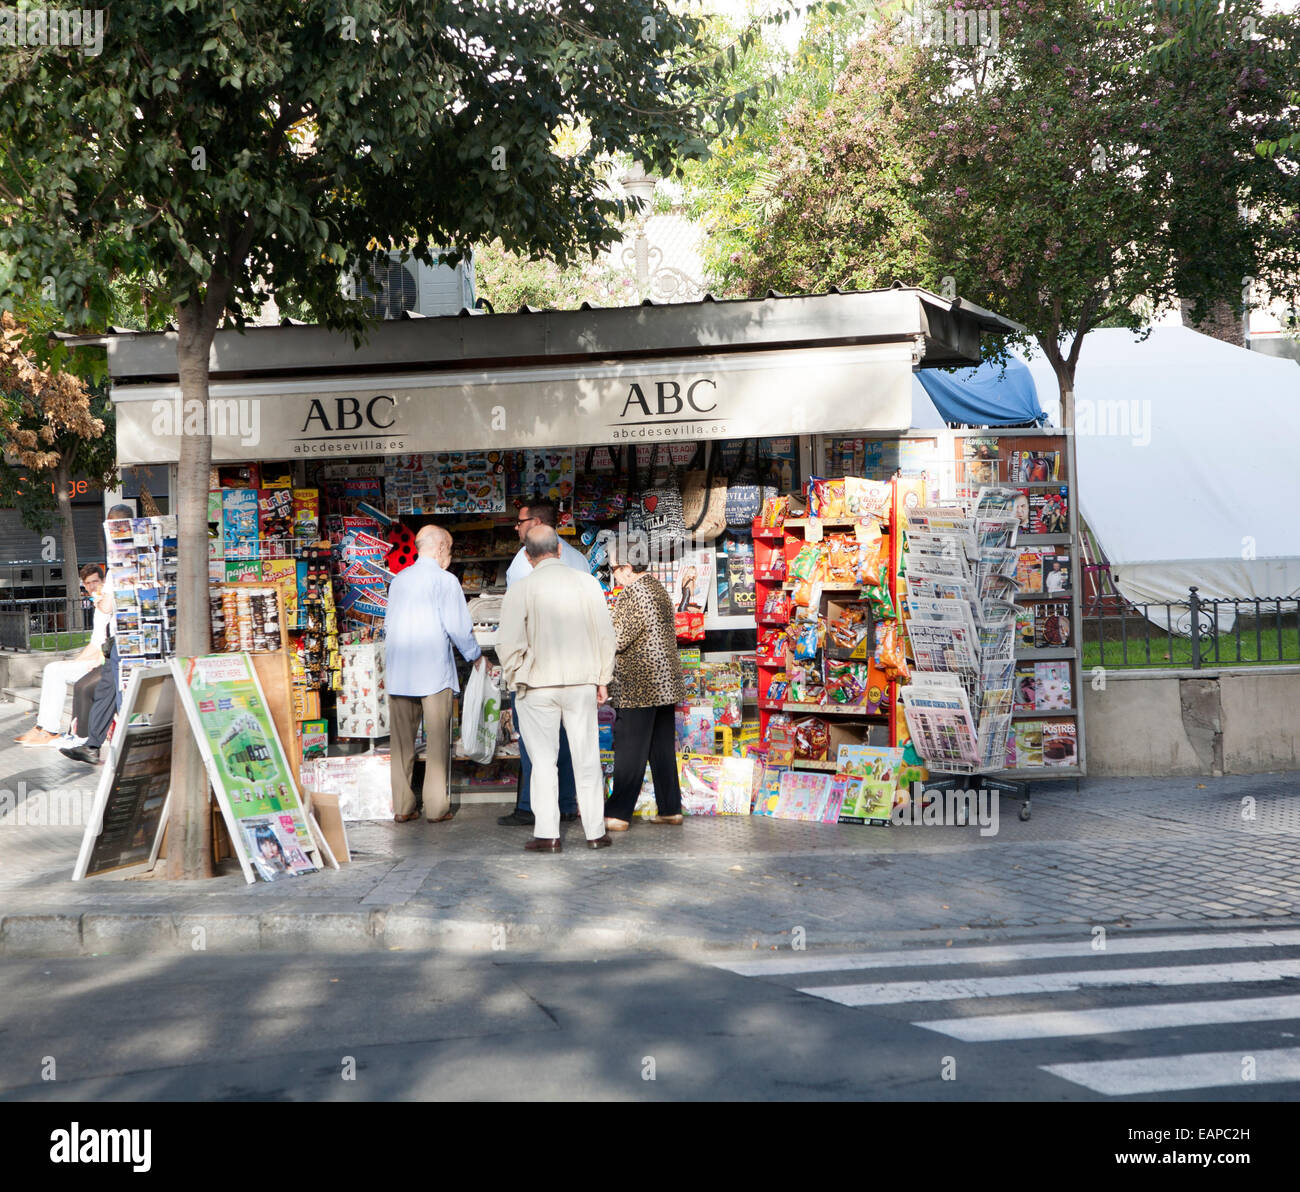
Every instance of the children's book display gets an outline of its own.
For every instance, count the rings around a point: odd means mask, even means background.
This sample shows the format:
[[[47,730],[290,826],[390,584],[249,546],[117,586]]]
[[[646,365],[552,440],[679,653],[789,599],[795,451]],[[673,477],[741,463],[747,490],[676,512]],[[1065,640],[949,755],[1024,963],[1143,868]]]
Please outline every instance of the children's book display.
[[[172,653],[176,622],[177,540],[175,515],[111,520],[106,522],[107,559],[116,607],[113,631],[118,643],[120,689],[124,691],[134,670],[161,664]]]

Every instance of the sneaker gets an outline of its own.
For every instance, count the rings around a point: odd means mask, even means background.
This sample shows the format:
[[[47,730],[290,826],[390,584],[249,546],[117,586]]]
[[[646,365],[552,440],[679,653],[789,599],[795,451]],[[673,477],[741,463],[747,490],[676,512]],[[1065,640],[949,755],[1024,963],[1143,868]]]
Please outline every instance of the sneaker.
[[[534,826],[535,818],[532,812],[515,809],[509,814],[499,817],[497,821],[500,826]]]
[[[49,742],[49,745],[60,749],[67,748],[74,748],[85,745],[87,738],[73,735],[69,733],[66,733]]]

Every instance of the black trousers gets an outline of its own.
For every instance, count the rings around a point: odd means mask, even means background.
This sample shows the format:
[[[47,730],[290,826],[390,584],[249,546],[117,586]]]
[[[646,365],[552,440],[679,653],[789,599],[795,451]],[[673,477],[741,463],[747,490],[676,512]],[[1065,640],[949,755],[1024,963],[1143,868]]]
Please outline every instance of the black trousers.
[[[84,737],[89,736],[89,721],[96,688],[102,676],[102,665],[94,668],[75,683],[73,689],[73,735]]]
[[[654,784],[657,809],[661,816],[681,814],[681,800],[676,754],[675,705],[669,704],[652,707],[617,709],[614,730],[614,761],[613,790],[605,808],[606,817],[630,821],[642,786],[645,768],[648,760]]]

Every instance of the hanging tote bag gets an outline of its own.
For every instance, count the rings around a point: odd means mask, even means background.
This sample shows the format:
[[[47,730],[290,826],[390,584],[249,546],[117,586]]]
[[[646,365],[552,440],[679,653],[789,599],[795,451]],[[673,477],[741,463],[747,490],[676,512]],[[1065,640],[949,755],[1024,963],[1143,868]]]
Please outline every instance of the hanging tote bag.
[[[726,528],[726,506],[727,482],[726,477],[715,475],[720,452],[710,452],[707,467],[699,468],[708,445],[701,443],[686,475],[682,488],[683,515],[688,533],[700,541],[709,541],[718,537]]]
[[[686,536],[686,527],[683,515],[682,494],[672,463],[670,450],[666,473],[657,473],[659,445],[655,446],[652,453],[649,483],[639,494],[641,528],[646,533],[652,561],[673,558],[683,546]]]
[[[728,484],[725,501],[725,518],[727,526],[736,529],[749,529],[754,518],[759,514],[762,504],[762,491],[758,484],[757,465],[757,441],[752,441],[752,458],[747,459],[746,450],[747,444],[742,442],[734,469]]]
[[[619,483],[619,474],[622,469],[622,448],[608,450],[611,462],[610,473],[594,471],[594,458],[597,448],[592,446],[586,454],[584,467],[575,482],[574,521],[580,523],[588,523],[608,521],[622,516],[626,508],[626,495]]]

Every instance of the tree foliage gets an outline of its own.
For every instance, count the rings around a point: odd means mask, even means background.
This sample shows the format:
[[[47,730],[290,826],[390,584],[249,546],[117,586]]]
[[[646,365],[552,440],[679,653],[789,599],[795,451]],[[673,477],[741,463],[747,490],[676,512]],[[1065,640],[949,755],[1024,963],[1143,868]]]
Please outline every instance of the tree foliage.
[[[1023,324],[1054,364],[1068,411],[1075,367],[1086,331],[1103,323],[1138,328],[1178,297],[1241,305],[1244,275],[1284,287],[1297,277],[1296,175],[1281,163],[1262,161],[1252,148],[1278,80],[1251,63],[1251,45],[1159,65],[1143,59],[1147,31],[1131,24],[1102,20],[1088,0],[1024,0],[1013,8],[966,3],[965,10],[998,8],[997,42],[981,46],[900,35],[900,25],[881,25],[855,47],[825,107],[797,111],[772,152],[774,211],[751,237],[743,272],[746,291],[883,286],[897,279],[969,298]]]

